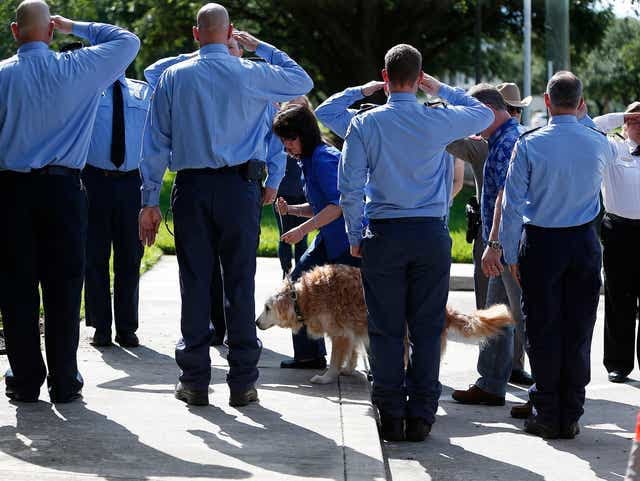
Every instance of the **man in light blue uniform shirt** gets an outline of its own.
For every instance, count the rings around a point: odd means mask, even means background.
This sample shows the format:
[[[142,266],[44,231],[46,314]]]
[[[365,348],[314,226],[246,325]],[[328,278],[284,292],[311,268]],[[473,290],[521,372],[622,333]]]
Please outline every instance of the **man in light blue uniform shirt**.
[[[5,211],[5,234],[0,251],[0,282],[6,291],[1,305],[10,369],[5,377],[7,396],[16,401],[36,401],[46,376],[51,402],[68,402],[78,398],[83,384],[77,365],[76,353],[79,339],[79,309],[84,272],[87,223],[87,199],[79,174],[85,163],[100,94],[117,79],[135,57],[139,48],[139,39],[134,35],[116,26],[71,21],[59,16],[51,17],[46,2],[30,0],[18,5],[12,31],[20,47],[16,55],[0,63],[0,204],[12,207]],[[72,33],[88,40],[93,46],[60,54],[48,49],[55,29],[64,34]],[[38,286],[42,288],[45,317],[45,340],[48,374],[40,350],[39,315],[40,298]]]
[[[505,183],[500,234],[505,261],[522,286],[522,304],[528,340],[528,351],[535,383],[529,390],[534,413],[525,421],[525,431],[544,438],[574,438],[579,432],[578,420],[584,412],[585,388],[590,380],[590,348],[600,290],[601,248],[593,222],[600,210],[599,196],[605,166],[615,160],[615,151],[604,134],[580,124],[576,117],[578,107],[583,105],[582,82],[570,72],[557,72],[548,83],[545,101],[551,115],[550,124],[523,135],[516,144]]]
[[[113,246],[114,277],[113,315],[116,329],[115,341],[124,347],[137,347],[139,343],[136,333],[138,325],[139,273],[143,250],[138,231],[138,216],[140,208],[140,186],[139,164],[144,125],[148,111],[151,91],[147,83],[127,78],[123,75],[102,93],[97,114],[86,165],[82,177],[87,190],[89,205],[89,216],[85,286],[85,313],[87,325],[95,328],[92,344],[96,346],[112,346],[112,308],[110,287],[109,260]]]
[[[254,284],[261,204],[260,182],[267,150],[265,139],[270,128],[267,115],[274,102],[286,101],[306,93],[314,86],[307,73],[284,53],[244,32],[234,33],[226,9],[219,4],[207,4],[199,10],[194,36],[201,46],[198,57],[172,66],[163,73],[154,94],[145,132],[141,170],[143,181],[143,208],[140,215],[140,238],[149,245],[154,241],[161,218],[158,202],[163,175],[167,167],[178,172],[172,196],[176,246],[180,271],[182,304],[181,323],[182,337],[176,347],[176,360],[181,370],[180,381],[176,387],[176,397],[189,404],[208,405],[208,389],[211,373],[209,350],[212,267],[217,254],[221,260],[225,290],[229,303],[227,325],[230,398],[230,405],[241,407],[257,400],[255,386],[258,376],[257,364],[261,349],[255,326]],[[267,63],[251,62],[231,56],[227,48],[232,34],[246,50],[255,50]]]
[[[262,197],[262,204],[267,205],[273,203],[279,186],[286,173],[286,155],[281,141],[272,131],[271,124],[278,110],[272,103],[264,120],[269,123],[269,127],[266,141],[267,145],[266,163],[267,167],[267,175]],[[219,257],[215,255],[216,259],[213,264],[211,299],[212,346],[218,346],[224,343],[226,332],[226,312],[227,302],[224,297],[224,289],[220,262]],[[144,74],[151,88],[155,89],[163,72],[173,65],[199,57],[199,50],[191,53],[180,55],[159,60],[145,69]],[[235,57],[242,58],[243,50],[233,37],[229,39],[228,48],[230,54]]]
[[[380,412],[382,438],[391,441],[403,440],[422,441],[427,436],[434,421],[441,389],[439,381],[440,336],[444,325],[451,259],[451,242],[445,218],[449,205],[446,172],[450,157],[445,151],[446,146],[454,140],[482,131],[493,122],[494,114],[477,100],[422,73],[422,57],[416,49],[408,45],[398,45],[386,53],[383,77],[388,84],[390,95],[387,103],[353,118],[346,136],[339,173],[339,187],[352,255],[363,257],[362,270],[368,316],[373,387],[373,400]],[[419,86],[429,94],[439,96],[453,105],[445,109],[428,108],[417,101],[416,93]],[[411,357],[406,375],[403,363],[405,324],[408,328],[412,346]],[[362,222],[365,214],[370,222],[363,239]]]

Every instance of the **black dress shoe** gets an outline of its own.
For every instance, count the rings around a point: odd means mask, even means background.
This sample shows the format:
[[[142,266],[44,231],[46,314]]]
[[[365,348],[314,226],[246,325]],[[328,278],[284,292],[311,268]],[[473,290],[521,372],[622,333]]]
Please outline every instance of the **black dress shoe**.
[[[326,368],[326,360],[323,356],[322,358],[320,358],[309,360],[300,361],[295,359],[290,359],[282,361],[280,365],[281,368],[292,369],[312,369],[317,370]]]
[[[523,370],[514,370],[511,374],[509,381],[511,383],[520,385],[529,386],[533,385],[535,381],[531,375],[527,372]]]
[[[626,372],[618,370],[613,370],[608,373],[608,380],[613,383],[623,383],[627,381],[629,372]]]
[[[184,402],[190,405],[199,406],[205,406],[209,405],[208,394],[208,390],[193,390],[185,388],[181,383],[177,383],[175,390],[175,398]]]
[[[535,416],[531,416],[524,422],[524,430],[528,433],[533,435],[538,436],[544,439],[557,439],[559,436],[559,431],[557,427],[547,424],[540,422]]]
[[[6,396],[13,401],[18,402],[31,403],[38,402],[39,392],[33,393],[20,392],[8,386],[7,385],[5,392]]]
[[[120,346],[125,347],[131,348],[138,347],[140,344],[138,337],[135,333],[118,333],[115,338],[115,340]]]
[[[245,391],[231,391],[229,401],[229,405],[233,407],[241,407],[249,405],[251,403],[259,401],[258,396],[257,390],[255,388],[251,388]]]
[[[90,344],[96,347],[108,347],[113,345],[110,334],[96,330],[94,334],[93,338]]]
[[[429,434],[431,430],[431,424],[427,423],[425,419],[420,417],[410,417],[406,419],[406,432],[405,436],[407,441],[416,442],[420,442],[424,441]]]
[[[70,403],[77,400],[82,399],[81,390],[73,393],[61,396],[55,395],[50,395],[51,402],[54,404]]]
[[[406,439],[405,434],[405,422],[404,418],[392,417],[381,412],[380,413],[380,435],[383,440],[394,442],[403,441]]]
[[[578,422],[574,422],[567,425],[562,426],[559,433],[559,438],[564,439],[574,439],[580,432],[580,427]]]

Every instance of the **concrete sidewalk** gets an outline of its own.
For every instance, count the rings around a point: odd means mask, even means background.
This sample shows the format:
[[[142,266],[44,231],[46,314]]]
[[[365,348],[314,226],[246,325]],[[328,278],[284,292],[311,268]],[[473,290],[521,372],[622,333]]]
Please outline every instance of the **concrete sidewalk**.
[[[260,363],[260,404],[238,409],[228,407],[225,349],[211,349],[213,369],[211,407],[188,407],[172,397],[178,371],[172,354],[179,331],[179,291],[176,259],[167,255],[141,281],[141,339],[145,347],[128,350],[119,348],[97,349],[88,344],[94,329],[82,328],[79,358],[81,371],[85,378],[84,401],[52,407],[43,388],[38,404],[11,404],[0,394],[0,481],[154,480],[219,479],[298,480],[486,481],[491,480],[532,481],[622,480],[640,400],[638,382],[621,385],[608,384],[602,365],[602,305],[593,342],[593,381],[589,387],[582,434],[574,441],[547,441],[524,434],[521,421],[509,418],[510,403],[526,399],[526,390],[510,385],[506,407],[461,406],[450,399],[451,389],[464,388],[476,380],[477,346],[450,342],[442,363],[441,378],[444,388],[437,422],[425,443],[381,443],[374,422],[365,375],[341,378],[339,385],[317,386],[307,382],[314,372],[278,369],[280,360],[292,354],[290,332],[275,328],[260,334],[265,346]],[[281,282],[278,260],[260,258],[256,283],[257,309]],[[472,312],[474,305],[474,292],[451,292],[450,304],[461,311]],[[0,357],[0,370],[7,367],[6,357]]]
[[[260,363],[259,404],[239,409],[228,407],[226,349],[211,349],[213,369],[211,407],[189,407],[173,398],[173,389],[178,375],[173,353],[179,330],[179,289],[176,257],[165,256],[141,281],[141,325],[139,335],[144,347],[127,350],[117,347],[96,349],[88,344],[94,329],[82,328],[79,364],[86,383],[83,402],[52,406],[43,387],[40,403],[15,405],[0,395],[0,481],[135,480],[240,479],[275,480],[385,480],[385,471],[375,422],[371,414],[367,383],[364,375],[342,378],[340,384],[325,386],[311,385],[308,380],[315,372],[279,369],[279,361],[292,354],[290,331],[275,329],[259,333],[265,347]],[[277,260],[260,260],[256,296],[258,307],[280,282],[281,273]],[[2,357],[0,368],[7,369],[6,357]]]

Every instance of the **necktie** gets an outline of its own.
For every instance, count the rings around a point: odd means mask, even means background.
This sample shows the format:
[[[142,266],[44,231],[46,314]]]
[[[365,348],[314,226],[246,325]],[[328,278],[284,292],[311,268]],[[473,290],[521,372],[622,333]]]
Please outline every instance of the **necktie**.
[[[640,156],[640,146],[637,146],[635,150],[631,152],[631,155],[634,156]]]
[[[125,155],[125,131],[124,108],[124,103],[121,83],[117,80],[113,85],[113,107],[112,130],[111,159],[112,163],[118,168],[124,163]]]

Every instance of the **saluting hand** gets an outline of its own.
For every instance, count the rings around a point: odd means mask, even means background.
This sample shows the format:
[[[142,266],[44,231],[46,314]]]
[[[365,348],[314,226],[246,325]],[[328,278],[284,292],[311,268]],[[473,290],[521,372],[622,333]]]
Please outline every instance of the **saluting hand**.
[[[258,39],[247,32],[234,30],[233,34],[233,38],[246,50],[252,52],[256,50],[260,42]]]
[[[372,95],[376,92],[384,88],[386,83],[381,81],[371,81],[361,86],[361,91],[363,96],[367,97]]]
[[[55,29],[61,33],[67,34],[71,34],[73,26],[73,21],[59,15],[55,15],[51,17],[51,18],[54,23]]]
[[[153,245],[162,219],[162,215],[159,206],[150,206],[148,207],[143,207],[140,212],[139,217],[139,237],[144,247]]]
[[[439,90],[442,85],[442,83],[433,77],[423,72],[422,77],[419,83],[419,88],[424,92],[430,95],[434,96],[438,95]]]
[[[276,204],[276,208],[277,210],[280,215],[287,215],[288,211],[288,204],[284,198],[280,197],[277,201]]]

